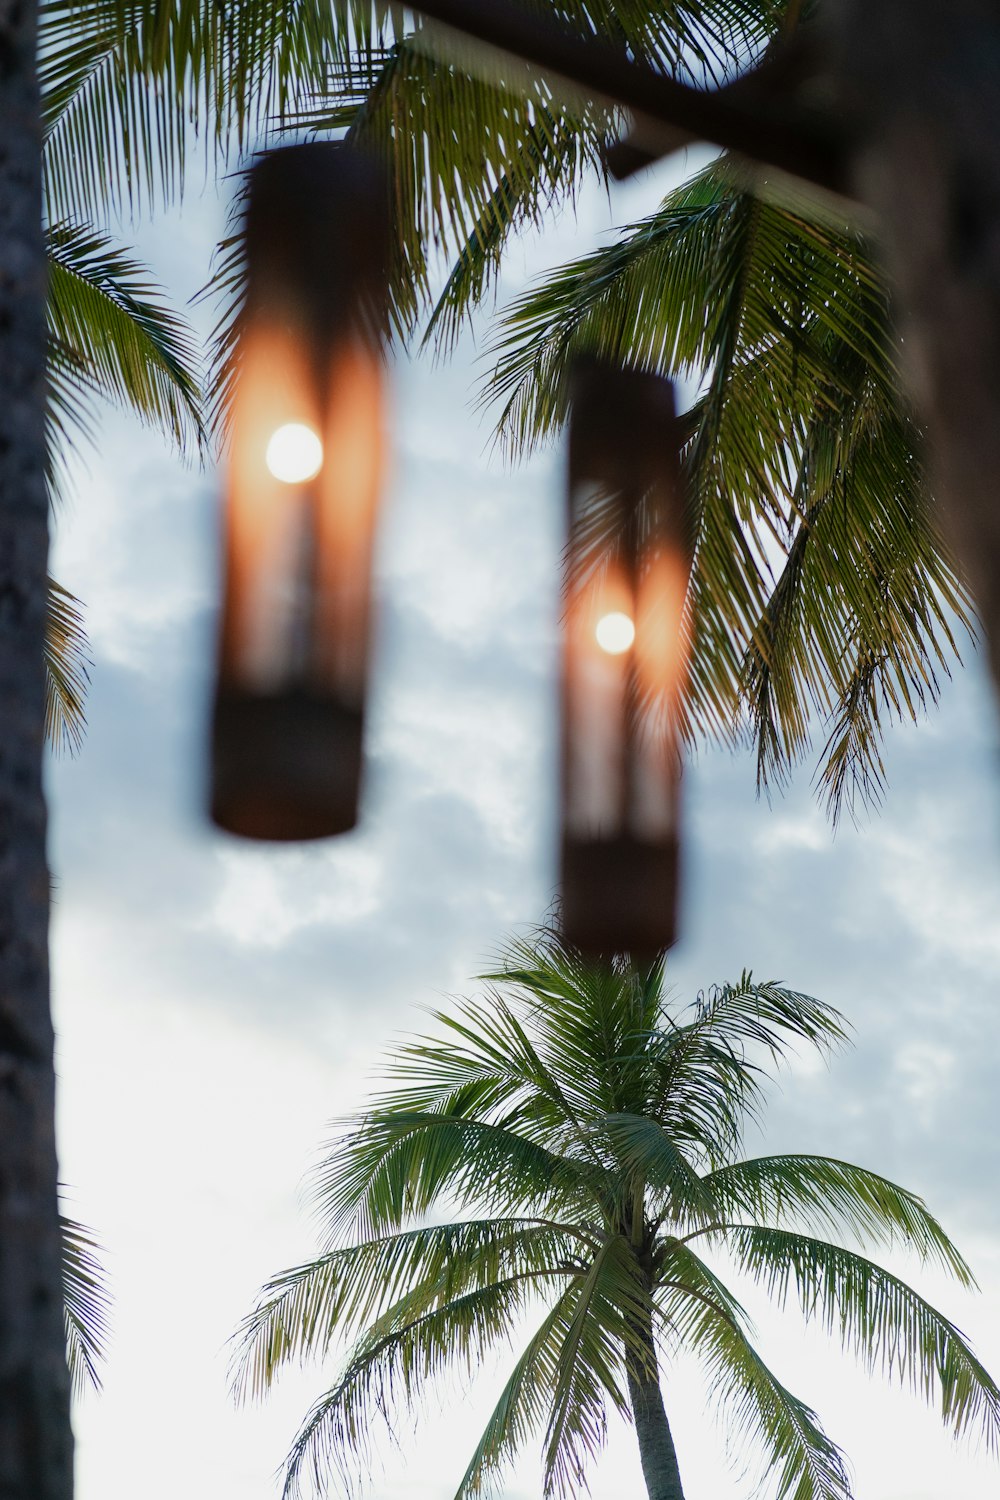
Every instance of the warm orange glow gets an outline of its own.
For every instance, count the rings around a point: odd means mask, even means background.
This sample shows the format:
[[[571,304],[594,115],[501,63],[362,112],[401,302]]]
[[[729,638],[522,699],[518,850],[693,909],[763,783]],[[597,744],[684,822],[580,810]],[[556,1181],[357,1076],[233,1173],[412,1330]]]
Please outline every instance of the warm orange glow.
[[[230,580],[223,661],[247,687],[267,692],[304,667],[290,656],[305,643],[310,654],[305,668],[317,687],[337,685],[348,699],[361,694],[364,679],[373,530],[384,465],[383,369],[377,356],[357,342],[342,346],[334,354],[324,407],[318,405],[315,381],[298,344],[280,330],[260,328],[245,334],[242,371],[233,411],[227,518]],[[283,442],[274,453],[275,438],[283,434]]]
[[[689,572],[686,558],[679,549],[669,548],[647,561],[639,581],[636,617],[636,661],[641,691],[650,698],[658,701],[662,709],[672,712],[683,693],[687,677],[688,641],[682,624]]]
[[[607,836],[631,822],[657,837],[671,833],[676,815],[668,760],[677,754],[675,717],[687,670],[687,645],[682,622],[687,583],[687,561],[679,550],[667,548],[643,565],[634,592],[621,565],[610,566],[596,581],[571,591],[567,601],[565,644],[566,711],[572,728],[572,752],[565,767],[566,827],[582,836]],[[626,759],[631,767],[627,790],[624,778]],[[632,728],[626,737],[624,726],[631,717]]]
[[[384,430],[384,369],[376,353],[356,342],[339,349],[331,369],[324,437],[328,460],[317,482],[318,504],[317,551],[318,615],[316,637],[319,670],[349,694],[361,694],[365,672],[375,515],[384,476],[386,444]]]
[[[243,338],[241,370],[233,405],[226,515],[229,582],[223,636],[223,670],[254,691],[276,689],[287,675],[289,646],[299,601],[296,596],[305,517],[303,488],[276,477],[267,462],[268,445],[277,431],[288,426],[304,426],[316,434],[322,429],[312,376],[301,347],[285,330],[260,326],[248,329]]]
[[[570,590],[566,603],[565,646],[565,713],[574,726],[573,751],[565,768],[566,813],[569,826],[581,834],[596,828],[612,830],[620,823],[623,747],[620,727],[627,700],[630,657],[625,652],[609,652],[600,641],[600,625],[610,617],[632,618],[633,595],[621,567],[612,564],[595,580]]]

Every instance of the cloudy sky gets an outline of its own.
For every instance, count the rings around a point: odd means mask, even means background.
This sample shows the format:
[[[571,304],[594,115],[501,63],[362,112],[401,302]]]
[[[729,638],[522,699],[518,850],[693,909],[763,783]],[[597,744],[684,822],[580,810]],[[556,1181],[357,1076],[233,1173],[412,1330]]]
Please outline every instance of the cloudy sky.
[[[348,838],[322,846],[275,850],[241,845],[210,829],[204,816],[204,748],[216,601],[216,481],[174,462],[157,438],[111,416],[58,526],[53,570],[86,603],[95,663],[88,738],[82,757],[50,766],[52,864],[57,882],[53,937],[62,1171],[70,1207],[107,1245],[116,1327],[104,1392],[77,1410],[79,1500],[270,1500],[276,1469],[307,1403],[325,1387],[322,1369],[289,1376],[266,1407],[235,1411],[226,1395],[226,1341],[269,1273],[309,1256],[315,1244],[302,1182],[330,1120],[361,1101],[392,1037],[422,1024],[419,1009],[463,989],[508,932],[541,919],[554,892],[556,583],[561,506],[559,453],[510,472],[488,453],[489,428],[469,406],[480,354],[470,338],[452,365],[401,367],[395,385],[395,459],[379,555],[382,613],[363,826]],[[856,1026],[856,1045],[827,1070],[801,1060],[776,1089],[766,1145],[825,1151],[862,1162],[923,1193],[971,1260],[982,1287],[973,1297],[926,1276],[920,1283],[1000,1373],[1000,1146],[995,1126],[1000,1034],[995,1018],[1000,955],[1000,811],[996,714],[981,666],[972,660],[929,723],[890,736],[890,797],[882,816],[832,837],[804,773],[771,808],[755,799],[751,763],[720,753],[701,755],[686,775],[689,853],[682,936],[671,969],[679,998],[748,967],[837,1004]],[[872,1383],[821,1337],[763,1313],[760,1340],[785,1380],[816,1407],[853,1460],[859,1500],[984,1500],[997,1494],[998,1465],[952,1441],[916,1399]],[[377,1500],[447,1500],[460,1477],[498,1375],[489,1369],[470,1400],[448,1388],[366,1492]],[[666,1376],[688,1500],[739,1500],[752,1486],[732,1468],[691,1370]],[[517,250],[507,289],[655,204],[677,166],[604,197],[585,193],[578,214]],[[181,301],[201,285],[224,205],[196,194],[140,238],[163,280]],[[643,1493],[629,1433],[616,1432],[593,1482],[598,1500]],[[539,1495],[537,1460],[530,1453],[505,1490],[506,1500]]]

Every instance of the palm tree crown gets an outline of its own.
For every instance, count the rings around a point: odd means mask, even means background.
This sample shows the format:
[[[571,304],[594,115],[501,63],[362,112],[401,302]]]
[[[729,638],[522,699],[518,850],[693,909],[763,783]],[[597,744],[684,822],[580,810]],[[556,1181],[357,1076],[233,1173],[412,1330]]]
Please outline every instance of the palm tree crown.
[[[438,1034],[405,1045],[388,1064],[392,1087],[342,1128],[316,1180],[317,1199],[329,1243],[320,1258],[272,1278],[240,1331],[234,1390],[242,1397],[263,1395],[287,1362],[324,1354],[336,1334],[355,1336],[340,1376],[308,1413],[285,1463],[285,1496],[297,1495],[307,1475],[325,1495],[332,1467],[349,1485],[368,1460],[373,1427],[414,1403],[432,1379],[450,1367],[471,1378],[489,1352],[524,1334],[525,1343],[456,1491],[458,1499],[491,1489],[512,1456],[533,1434],[542,1436],[545,1496],[575,1495],[603,1441],[609,1411],[634,1421],[650,1500],[682,1500],[681,1482],[658,1376],[681,1348],[699,1358],[733,1437],[758,1441],[779,1496],[803,1500],[849,1500],[851,1490],[842,1455],[805,1402],[784,1387],[752,1345],[743,1308],[703,1256],[720,1248],[781,1305],[795,1299],[866,1363],[923,1391],[956,1433],[979,1427],[993,1446],[1000,1435],[1000,1392],[955,1327],[905,1283],[861,1252],[900,1245],[971,1285],[966,1262],[918,1197],[864,1168],[814,1154],[741,1158],[744,1126],[760,1114],[770,1067],[796,1042],[827,1051],[846,1037],[842,1017],[813,998],[745,974],[674,1017],[665,997],[662,960],[641,969],[624,960],[595,967],[545,933],[509,948],[484,997],[437,1014]]]

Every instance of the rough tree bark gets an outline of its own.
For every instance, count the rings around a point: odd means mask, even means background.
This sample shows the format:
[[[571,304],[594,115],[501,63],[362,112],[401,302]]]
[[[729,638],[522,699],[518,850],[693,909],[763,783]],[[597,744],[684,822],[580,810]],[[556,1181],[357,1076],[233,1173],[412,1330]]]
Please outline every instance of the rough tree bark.
[[[995,678],[1000,686],[1000,4],[987,0],[830,0],[831,62],[837,102],[860,141],[854,174],[859,198],[874,211],[894,293],[908,371],[928,434],[931,486],[944,531],[969,578],[981,615]]]
[[[640,1454],[640,1459],[649,1500],[684,1500],[678,1461],[660,1387],[651,1318],[646,1327],[636,1330],[645,1352],[645,1358],[629,1357],[626,1362],[627,1385]]]
[[[34,0],[0,0],[0,1500],[71,1500],[72,1446],[63,1328],[54,1118],[53,1038],[49,1006],[47,952],[48,897],[42,767],[44,709],[43,644],[46,605],[47,505],[44,477],[45,317],[45,264],[41,229],[40,122],[35,71],[36,11]]]

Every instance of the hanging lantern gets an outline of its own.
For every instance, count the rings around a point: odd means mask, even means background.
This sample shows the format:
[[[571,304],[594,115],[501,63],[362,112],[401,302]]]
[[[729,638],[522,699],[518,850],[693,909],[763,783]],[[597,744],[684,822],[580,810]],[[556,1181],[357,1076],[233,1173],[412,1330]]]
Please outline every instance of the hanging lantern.
[[[648,957],[674,942],[678,885],[680,748],[676,723],[686,670],[686,642],[682,619],[690,569],[684,522],[679,460],[680,440],[671,384],[658,376],[594,365],[579,369],[573,384],[569,452],[569,529],[564,600],[562,768],[562,922],[565,939],[593,956],[622,952]]]
[[[308,839],[345,831],[356,823],[361,770],[363,715],[369,648],[373,535],[384,459],[381,335],[384,322],[387,203],[382,177],[370,162],[340,144],[318,143],[275,150],[251,170],[245,225],[247,280],[237,348],[223,530],[225,585],[212,735],[211,817],[224,829],[256,839]]]

